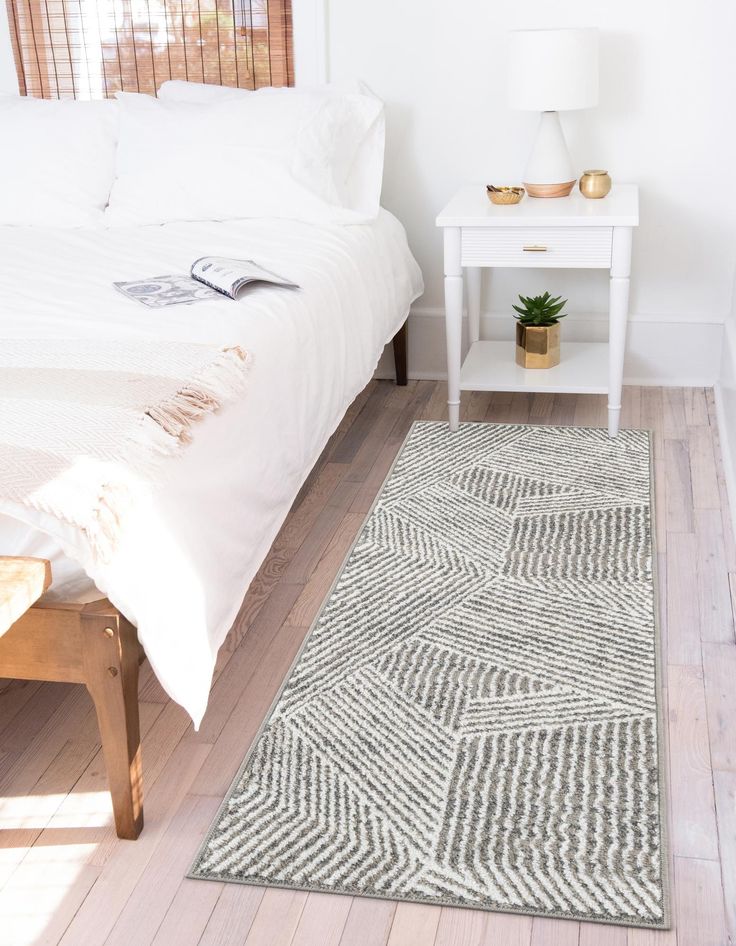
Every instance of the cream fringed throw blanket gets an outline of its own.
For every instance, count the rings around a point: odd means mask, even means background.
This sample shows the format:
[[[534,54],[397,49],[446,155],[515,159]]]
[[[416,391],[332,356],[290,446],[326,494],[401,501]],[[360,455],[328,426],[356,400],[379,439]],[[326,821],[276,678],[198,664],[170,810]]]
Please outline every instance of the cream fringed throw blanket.
[[[14,503],[47,513],[82,530],[95,557],[107,560],[124,525],[125,512],[138,491],[154,484],[162,458],[176,454],[191,438],[191,425],[235,396],[245,385],[248,357],[240,347],[221,349],[214,346],[161,341],[0,340],[0,503]]]

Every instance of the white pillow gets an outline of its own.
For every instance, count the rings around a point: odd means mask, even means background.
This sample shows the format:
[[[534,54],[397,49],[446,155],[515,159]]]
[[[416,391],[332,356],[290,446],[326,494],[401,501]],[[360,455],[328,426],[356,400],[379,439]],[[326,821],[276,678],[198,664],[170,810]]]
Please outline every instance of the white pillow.
[[[382,183],[385,139],[385,121],[383,103],[361,82],[350,89],[333,85],[304,89],[282,88],[264,88],[255,93],[248,90],[177,80],[170,80],[163,83],[158,92],[159,98],[165,101],[210,104],[241,99],[255,95],[297,97],[307,94],[331,102],[343,119],[332,124],[332,161],[337,197],[341,206],[351,209],[366,219],[374,219],[379,209]]]
[[[0,96],[0,127],[3,143],[0,149],[0,225],[34,225],[69,228],[101,225],[113,180],[117,130],[117,104],[113,101],[44,100],[21,96]]]
[[[247,96],[254,94],[252,90],[180,80],[167,80],[160,86],[157,94],[159,99],[166,101],[181,102],[186,102],[194,104],[210,104],[219,101]],[[278,91],[273,89],[264,89],[260,92],[273,91]]]
[[[332,172],[329,133],[331,113],[317,98],[278,98],[253,95],[210,105],[167,102],[146,95],[119,93],[120,135],[114,183],[107,212],[109,226],[126,226],[184,220],[220,220],[253,217],[283,217],[323,223],[357,222],[357,214],[338,205]]]

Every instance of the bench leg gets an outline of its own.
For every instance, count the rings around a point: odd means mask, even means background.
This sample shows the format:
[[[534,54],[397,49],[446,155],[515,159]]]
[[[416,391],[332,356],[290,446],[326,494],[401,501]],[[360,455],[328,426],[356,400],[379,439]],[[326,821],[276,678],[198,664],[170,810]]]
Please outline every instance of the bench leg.
[[[396,383],[399,386],[407,386],[407,348],[408,326],[408,318],[393,338],[393,349],[395,365]]]
[[[135,630],[121,615],[102,614],[81,614],[83,629],[83,662],[86,686],[95,705],[113,807],[117,836],[132,841],[140,835],[143,825],[141,754],[138,703],[138,674],[140,650]]]

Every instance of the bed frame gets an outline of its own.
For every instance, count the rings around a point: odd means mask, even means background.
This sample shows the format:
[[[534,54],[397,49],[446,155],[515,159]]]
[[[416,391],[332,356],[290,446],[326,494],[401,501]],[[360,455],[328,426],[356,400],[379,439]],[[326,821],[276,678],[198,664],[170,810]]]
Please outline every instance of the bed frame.
[[[407,386],[407,358],[408,336],[408,318],[394,337],[392,342],[395,368],[396,382],[398,386]]]
[[[6,571],[0,570],[0,618],[5,613],[9,628],[0,638],[0,677],[85,684],[92,698],[97,716],[112,802],[117,837],[135,840],[143,828],[143,803],[138,695],[138,672],[145,655],[138,641],[135,629],[106,598],[86,605],[55,603],[50,606],[34,603],[51,581],[48,563],[40,560],[5,559]],[[406,321],[392,341],[397,385],[407,385],[407,325]],[[9,608],[3,609],[6,597]]]

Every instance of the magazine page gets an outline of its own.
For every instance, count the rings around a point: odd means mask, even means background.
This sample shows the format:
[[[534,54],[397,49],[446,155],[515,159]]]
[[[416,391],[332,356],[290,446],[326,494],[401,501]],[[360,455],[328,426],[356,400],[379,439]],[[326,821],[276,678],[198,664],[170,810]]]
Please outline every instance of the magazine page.
[[[194,262],[191,268],[191,275],[195,279],[234,298],[240,288],[250,282],[263,281],[286,287],[298,288],[295,283],[257,264],[251,260],[243,260],[219,257],[202,257]]]
[[[205,300],[221,297],[219,291],[195,281],[187,275],[163,275],[140,280],[120,282],[114,282],[113,285],[118,291],[144,305],[154,308],[182,304],[189,304]]]

